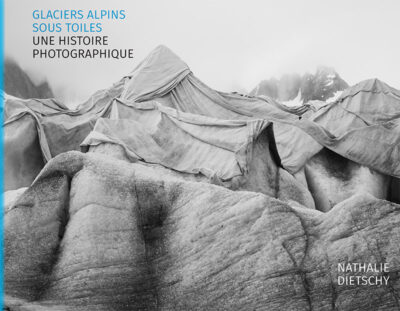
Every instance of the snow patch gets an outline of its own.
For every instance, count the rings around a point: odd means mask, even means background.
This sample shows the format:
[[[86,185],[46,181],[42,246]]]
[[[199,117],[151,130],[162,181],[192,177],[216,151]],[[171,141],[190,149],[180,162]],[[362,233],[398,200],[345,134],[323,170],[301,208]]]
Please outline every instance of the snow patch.
[[[294,99],[286,101],[282,101],[281,103],[286,106],[291,107],[302,106],[303,104],[302,96],[301,91],[300,89],[297,95]]]
[[[10,95],[3,91],[2,94],[3,99],[6,100],[16,99],[20,99],[20,98]]]
[[[335,82],[332,80],[328,80],[325,85],[326,86],[330,86]]]

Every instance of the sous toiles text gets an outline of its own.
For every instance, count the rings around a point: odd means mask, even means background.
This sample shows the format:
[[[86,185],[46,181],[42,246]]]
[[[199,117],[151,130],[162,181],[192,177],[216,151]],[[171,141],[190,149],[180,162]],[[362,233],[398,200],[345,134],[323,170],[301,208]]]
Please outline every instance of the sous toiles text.
[[[126,14],[125,10],[46,10],[33,10],[32,15],[34,22],[32,25],[34,33],[43,33],[47,32],[52,33],[58,33],[64,31],[71,33],[83,32],[84,33],[102,32],[103,26],[100,21],[109,20],[123,20],[126,18]]]

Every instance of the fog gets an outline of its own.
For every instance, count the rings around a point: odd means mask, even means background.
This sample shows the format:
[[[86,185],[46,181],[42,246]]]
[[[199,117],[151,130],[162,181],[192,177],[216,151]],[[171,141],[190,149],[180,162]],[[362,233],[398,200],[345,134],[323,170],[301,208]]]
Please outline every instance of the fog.
[[[350,85],[368,78],[379,78],[400,90],[400,43],[398,39],[400,26],[400,2],[396,0],[379,1],[316,1],[265,1],[207,0],[195,1],[173,0],[163,1],[149,0],[145,1],[119,0],[115,1],[93,0],[88,1],[20,0],[5,0],[5,53],[13,58],[38,81],[47,78],[57,97],[65,101],[76,102],[84,100],[98,89],[107,87],[128,73],[157,45],[164,44],[177,53],[191,68],[194,73],[207,84],[216,89],[226,91],[244,90],[251,91],[260,80],[287,73],[313,71],[319,65],[332,66]],[[32,59],[32,11],[36,9],[103,9],[126,10],[126,19],[121,21],[105,21],[103,35],[109,35],[110,48],[133,48],[135,59],[125,60],[76,60]]]

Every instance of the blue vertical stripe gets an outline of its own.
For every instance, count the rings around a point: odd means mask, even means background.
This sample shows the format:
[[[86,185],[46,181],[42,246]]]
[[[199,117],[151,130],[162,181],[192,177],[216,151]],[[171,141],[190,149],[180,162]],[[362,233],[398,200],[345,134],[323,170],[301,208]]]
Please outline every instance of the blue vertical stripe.
[[[1,295],[0,302],[0,310],[3,310],[4,302],[4,237],[4,228],[3,224],[4,206],[4,199],[3,195],[4,187],[3,185],[4,181],[4,153],[3,146],[4,148],[3,126],[4,96],[0,96],[1,105],[0,114],[2,122],[2,126],[0,128],[0,157],[1,161],[0,170],[0,201],[1,205],[0,218],[0,266],[1,270],[0,277],[0,291]],[[4,90],[4,0],[0,0],[0,86],[1,90]]]

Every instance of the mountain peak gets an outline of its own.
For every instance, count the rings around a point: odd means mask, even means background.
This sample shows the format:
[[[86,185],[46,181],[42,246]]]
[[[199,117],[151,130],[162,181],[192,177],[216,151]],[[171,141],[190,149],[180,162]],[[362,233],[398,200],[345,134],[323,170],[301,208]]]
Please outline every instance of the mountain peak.
[[[4,61],[4,92],[10,95],[25,99],[32,98],[50,98],[54,97],[53,93],[47,81],[45,81],[37,85],[33,82],[31,78],[12,58],[6,57]]]
[[[284,103],[286,102],[290,105],[300,105],[312,100],[320,100],[325,101],[335,96],[337,92],[342,91],[348,87],[348,85],[332,67],[324,66],[319,66],[314,73],[306,73],[302,75],[298,74],[283,74],[280,79],[273,78],[261,81],[250,94],[256,96],[265,95]]]

